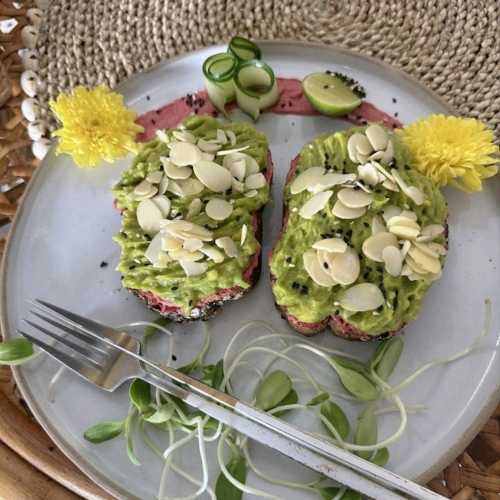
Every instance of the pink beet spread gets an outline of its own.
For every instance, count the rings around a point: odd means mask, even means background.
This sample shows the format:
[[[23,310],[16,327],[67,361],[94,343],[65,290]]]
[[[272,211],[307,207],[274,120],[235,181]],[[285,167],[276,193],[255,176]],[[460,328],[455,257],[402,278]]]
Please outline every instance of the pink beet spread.
[[[138,135],[138,141],[145,142],[154,138],[156,130],[175,127],[178,123],[192,114],[208,114],[217,115],[217,111],[211,103],[205,90],[200,90],[193,94],[188,94],[156,110],[149,111],[138,118],[137,122],[144,127],[144,132]],[[301,81],[293,78],[278,78],[278,85],[280,96],[276,104],[271,107],[269,111],[280,114],[315,115],[320,115],[311,105],[303,93]],[[382,122],[385,126],[393,128],[402,126],[401,122],[382,111],[369,102],[363,101],[361,105],[347,116],[341,118],[357,125],[361,125],[371,121]],[[235,108],[235,103],[228,104],[228,109]]]
[[[217,117],[217,112],[204,89],[177,99],[158,109],[150,111],[138,117],[137,122],[144,127],[144,131],[136,137],[139,142],[147,142],[155,137],[156,130],[176,127],[183,120],[193,114],[210,114]],[[301,81],[293,78],[278,78],[278,84],[280,96],[276,104],[268,110],[279,114],[320,115],[311,105],[303,93]],[[371,103],[364,101],[359,107],[343,119],[359,126],[370,121],[382,122],[385,126],[393,128],[402,126],[400,122],[377,108]],[[135,293],[149,305],[158,309],[161,314],[177,313],[182,314],[182,310],[174,302],[162,298],[149,291],[136,290]],[[202,307],[213,302],[230,299],[242,293],[243,289],[240,287],[224,288],[199,302],[196,307]],[[324,326],[322,322],[317,324],[304,323],[289,314],[288,320],[299,329],[313,333]],[[242,275],[246,282],[251,283],[258,264],[261,248],[252,257],[248,267]],[[272,155],[268,151],[267,166],[265,174],[267,181],[271,184],[273,173]],[[298,155],[291,163],[291,167],[287,177],[287,183],[294,176],[298,161]],[[255,215],[253,221],[253,228],[256,233],[259,229],[259,217]],[[227,109],[233,109],[236,104],[230,103]],[[283,228],[286,224],[286,215],[285,213]],[[339,330],[342,325],[336,325]]]

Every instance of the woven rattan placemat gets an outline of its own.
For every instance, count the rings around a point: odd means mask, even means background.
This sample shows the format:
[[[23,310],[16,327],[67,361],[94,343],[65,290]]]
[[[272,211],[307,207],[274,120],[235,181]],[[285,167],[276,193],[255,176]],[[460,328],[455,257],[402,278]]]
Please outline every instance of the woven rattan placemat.
[[[376,57],[403,69],[437,92],[463,115],[476,117],[488,123],[500,137],[500,0],[361,1],[265,0],[107,0],[51,0],[42,25],[38,45],[40,60],[39,74],[46,87],[39,95],[46,113],[48,99],[78,84],[93,85],[104,82],[112,86],[164,59],[207,45],[223,42],[236,33],[262,39],[295,39],[336,44]],[[0,373],[0,454],[0,498],[41,498],[70,499],[77,498],[58,483],[87,498],[110,498],[77,470],[51,442],[45,434],[29,417],[13,385],[9,369]],[[21,126],[19,75],[23,69],[15,52],[21,47],[20,32],[26,21],[24,15],[32,0],[22,2],[22,9],[17,11],[11,0],[0,0],[0,18],[13,15],[21,22],[12,35],[0,35],[0,59],[8,68],[12,96],[0,109],[0,185],[16,186],[0,197],[0,225],[12,218],[27,181],[38,162],[29,155],[29,140]],[[500,500],[500,406],[465,452],[428,484],[433,490],[457,500],[477,499]],[[0,239],[0,254],[4,242]]]
[[[488,123],[500,138],[500,0],[330,0],[107,0],[53,0],[49,6],[38,44],[40,55],[40,75],[48,86],[40,98],[44,102],[77,84],[93,85],[104,82],[112,86],[166,58],[207,45],[223,42],[236,33],[259,39],[295,39],[333,43],[376,57],[401,68],[417,78],[445,99],[461,114],[478,118]]]

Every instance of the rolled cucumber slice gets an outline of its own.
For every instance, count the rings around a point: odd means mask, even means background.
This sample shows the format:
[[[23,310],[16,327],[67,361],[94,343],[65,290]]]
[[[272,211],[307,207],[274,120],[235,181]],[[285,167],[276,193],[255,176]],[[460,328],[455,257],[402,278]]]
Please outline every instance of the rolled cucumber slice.
[[[203,70],[204,80],[208,95],[210,99],[218,111],[226,115],[225,105],[235,98],[235,90],[233,82],[233,78],[238,62],[230,53],[221,53],[208,57],[203,64]]]
[[[245,61],[253,59],[261,59],[261,50],[256,44],[249,40],[243,37],[235,36],[230,41],[228,48],[228,52],[234,56],[237,60],[241,61]]]
[[[308,74],[302,82],[304,94],[315,109],[326,115],[335,116],[347,115],[361,104],[361,99],[350,87],[347,83],[337,76],[328,73],[320,72]]]
[[[236,94],[237,103],[241,110],[248,114],[255,120],[257,120],[261,111],[273,105],[279,99],[279,92],[276,79],[272,70],[268,65],[258,60],[254,59],[240,63],[237,68],[234,77],[234,83]]]

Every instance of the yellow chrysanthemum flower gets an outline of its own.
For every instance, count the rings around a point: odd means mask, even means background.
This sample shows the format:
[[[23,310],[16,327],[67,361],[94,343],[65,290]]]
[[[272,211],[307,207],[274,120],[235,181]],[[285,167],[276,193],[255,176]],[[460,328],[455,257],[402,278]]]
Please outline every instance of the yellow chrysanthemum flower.
[[[52,134],[59,137],[57,153],[69,153],[77,165],[81,167],[94,167],[102,160],[112,162],[117,159],[126,156],[128,152],[136,152],[139,148],[135,140],[136,134],[144,129],[135,123],[136,115],[123,104],[123,96],[111,91],[108,87],[102,85],[89,90],[80,86],[73,89],[70,95],[60,94],[55,101],[50,101],[50,107],[63,126]]]
[[[402,141],[409,151],[412,161],[412,165],[423,174],[429,177],[440,187],[449,184],[465,191],[481,191],[482,187],[481,181],[496,174],[498,170],[499,156],[499,148],[494,143],[494,133],[482,123],[476,119],[439,115],[432,115],[405,127],[397,132]]]

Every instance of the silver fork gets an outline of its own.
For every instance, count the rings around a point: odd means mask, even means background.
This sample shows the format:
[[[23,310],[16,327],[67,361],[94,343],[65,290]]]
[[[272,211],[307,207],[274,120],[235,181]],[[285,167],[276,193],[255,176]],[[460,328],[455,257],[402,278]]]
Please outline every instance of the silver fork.
[[[43,321],[46,325],[26,319],[26,323],[39,332],[59,342],[53,346],[22,330],[17,331],[80,376],[104,390],[113,391],[128,380],[139,378],[160,389],[183,400],[189,405],[261,443],[272,448],[344,485],[372,498],[388,500],[411,498],[426,500],[437,500],[443,497],[421,486],[360,458],[330,443],[236,399],[172,368],[159,365],[140,355],[140,341],[129,335],[41,300],[36,299],[32,315]]]

